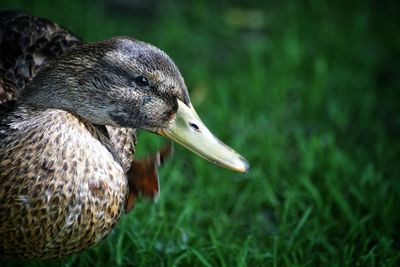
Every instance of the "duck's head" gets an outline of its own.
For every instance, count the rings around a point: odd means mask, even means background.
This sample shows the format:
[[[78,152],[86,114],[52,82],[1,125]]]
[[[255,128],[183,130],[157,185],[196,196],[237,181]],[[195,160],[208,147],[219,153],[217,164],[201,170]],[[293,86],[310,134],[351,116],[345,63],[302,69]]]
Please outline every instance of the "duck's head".
[[[46,108],[61,108],[75,113],[96,124],[130,128],[138,128],[163,135],[177,142],[210,161],[227,168],[242,172],[247,172],[249,166],[246,160],[215,137],[207,128],[199,117],[191,104],[187,88],[180,72],[172,60],[161,50],[149,44],[127,37],[116,37],[108,40],[72,49],[52,62],[37,75],[29,88],[23,92],[21,98],[23,102]]]

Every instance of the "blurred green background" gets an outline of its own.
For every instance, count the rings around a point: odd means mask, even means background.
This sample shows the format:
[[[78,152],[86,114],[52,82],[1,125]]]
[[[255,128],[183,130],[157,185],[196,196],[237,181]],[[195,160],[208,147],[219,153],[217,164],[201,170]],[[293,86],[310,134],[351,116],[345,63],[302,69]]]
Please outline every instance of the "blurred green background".
[[[143,0],[63,1],[33,1],[1,0],[0,7],[24,10],[59,23],[89,42],[117,35],[129,35],[160,47],[172,57],[185,77],[195,107],[205,122],[221,139],[244,155],[251,164],[251,171],[244,176],[214,166],[176,145],[175,155],[161,171],[161,198],[157,204],[142,200],[134,210],[122,219],[111,235],[94,248],[61,260],[41,262],[0,262],[1,266],[21,265],[38,266],[326,266],[400,266],[400,144],[399,140],[400,128],[400,27],[399,4],[395,1],[328,1],[311,0],[297,1],[147,1]],[[142,133],[139,137],[139,154],[143,155],[156,149],[163,143],[160,137]]]

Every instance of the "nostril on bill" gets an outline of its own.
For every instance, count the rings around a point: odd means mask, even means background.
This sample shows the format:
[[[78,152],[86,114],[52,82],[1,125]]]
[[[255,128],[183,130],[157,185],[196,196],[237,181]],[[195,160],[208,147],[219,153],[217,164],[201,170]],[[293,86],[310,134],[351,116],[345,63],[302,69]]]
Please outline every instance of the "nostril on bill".
[[[190,122],[189,121],[189,126],[194,130],[198,132],[201,132],[200,128],[196,123]]]

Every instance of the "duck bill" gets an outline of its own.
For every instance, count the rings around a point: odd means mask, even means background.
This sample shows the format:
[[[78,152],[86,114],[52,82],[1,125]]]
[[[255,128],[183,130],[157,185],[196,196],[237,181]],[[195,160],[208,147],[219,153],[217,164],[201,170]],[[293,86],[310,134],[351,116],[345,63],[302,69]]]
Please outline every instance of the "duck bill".
[[[178,109],[175,118],[167,128],[159,128],[158,133],[184,146],[193,152],[214,163],[220,166],[240,172],[244,173],[248,171],[249,165],[247,161],[241,156],[214,136],[208,129],[201,120],[192,106],[188,106],[179,100],[178,101]]]

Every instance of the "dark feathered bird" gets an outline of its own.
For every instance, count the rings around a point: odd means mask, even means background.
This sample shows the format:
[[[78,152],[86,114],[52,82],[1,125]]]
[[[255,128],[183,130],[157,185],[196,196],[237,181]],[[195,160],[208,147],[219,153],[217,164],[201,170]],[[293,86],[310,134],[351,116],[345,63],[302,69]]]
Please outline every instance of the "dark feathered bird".
[[[30,259],[42,259],[60,257],[76,252],[95,244],[107,235],[123,213],[131,207],[138,191],[146,194],[147,185],[145,163],[136,165],[132,158],[137,128],[163,135],[183,145],[214,163],[242,172],[247,171],[248,165],[245,160],[214,137],[201,121],[192,106],[185,83],[177,67],[165,53],[152,45],[127,37],[116,37],[93,44],[84,44],[68,31],[49,21],[18,12],[1,12],[0,17],[0,96],[1,102],[0,111],[0,256]]]

